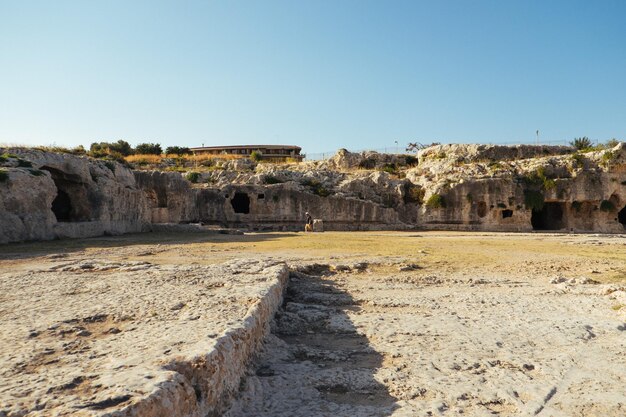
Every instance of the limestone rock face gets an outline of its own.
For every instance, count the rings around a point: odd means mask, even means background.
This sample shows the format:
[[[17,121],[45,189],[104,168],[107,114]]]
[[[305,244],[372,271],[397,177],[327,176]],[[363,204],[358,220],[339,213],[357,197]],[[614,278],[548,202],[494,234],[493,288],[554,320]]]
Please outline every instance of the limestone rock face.
[[[142,191],[136,187],[132,171],[119,163],[99,161],[67,154],[60,154],[28,149],[10,149],[0,149],[0,153],[15,155],[2,163],[13,167],[7,169],[8,178],[1,183],[3,207],[0,211],[0,241],[5,242],[73,237],[85,237],[142,231],[149,222],[147,207]]]
[[[314,217],[322,219],[327,230],[369,230],[373,228],[407,228],[396,210],[368,201],[332,195],[325,196],[317,195],[295,183],[264,185],[232,185],[217,189],[202,189],[197,196],[197,204],[199,208],[199,221],[209,224],[216,224],[256,230],[301,230],[305,222],[305,214],[308,210]]]
[[[405,155],[391,154],[383,154],[372,151],[367,151],[359,153],[354,153],[350,152],[345,149],[340,149],[334,156],[327,161],[324,161],[320,164],[331,169],[340,170],[369,169],[381,169],[387,166],[402,166],[411,165],[413,157]]]
[[[134,176],[137,186],[143,190],[143,195],[147,203],[148,209],[150,213],[150,221],[153,223],[173,223],[197,221],[198,217],[198,210],[195,203],[197,191],[191,188],[191,183],[183,178],[179,173],[153,171],[147,172],[135,171]]]
[[[363,159],[363,155],[356,153],[351,153],[345,149],[341,149],[330,159],[330,163],[335,166],[334,167],[342,169],[352,169],[357,168]]]
[[[45,173],[38,176],[33,175],[29,170],[12,168],[5,171],[8,178],[0,183],[0,243],[4,243],[25,240],[46,240],[55,238],[53,225],[56,221],[50,207],[56,195],[56,188],[49,174]]]
[[[19,267],[0,268],[0,291],[3,295],[2,308],[3,335],[0,339],[0,413],[3,417],[36,416],[198,417],[222,415],[230,399],[237,393],[248,364],[267,336],[272,318],[281,304],[288,280],[288,268],[274,260],[260,259],[240,259],[220,265],[206,266],[191,266],[183,260],[156,264],[146,261],[124,261],[106,249],[91,259],[69,254],[61,259],[38,256],[29,271]]]
[[[225,170],[238,171],[253,171],[257,164],[250,159],[246,158],[240,158],[236,159],[220,162],[218,166],[222,166]]]
[[[502,145],[459,144],[434,145],[418,152],[418,158],[422,164],[425,160],[442,160],[448,163],[453,162],[479,162],[487,160],[501,161],[529,159],[543,157],[550,155],[564,155],[573,153],[573,148],[569,146],[525,145],[506,146]]]
[[[626,146],[622,143],[612,149],[583,153],[563,153],[565,147],[500,147],[476,145],[447,145],[428,148],[419,153],[420,165],[407,172],[407,178],[425,189],[425,203],[420,209],[418,223],[427,228],[439,228],[481,230],[524,231],[537,230],[592,231],[611,233],[623,233],[626,225]]]
[[[367,230],[429,228],[461,230],[510,231],[548,230],[623,233],[626,229],[626,145],[621,143],[614,148],[575,154],[570,147],[467,145],[438,145],[420,151],[417,157],[409,155],[386,155],[370,152],[355,154],[342,149],[331,160],[292,164],[253,163],[238,159],[228,166],[199,173],[193,185],[179,172],[133,171],[120,163],[26,149],[0,149],[16,155],[0,158],[0,242],[91,236],[151,230],[152,224],[197,223],[255,230],[302,230],[306,211],[324,222],[326,230]]]
[[[347,178],[338,185],[337,189],[341,194],[390,206],[396,206],[402,203],[405,188],[409,180],[402,180],[392,179],[388,173],[378,171],[376,172],[369,172],[357,173]]]

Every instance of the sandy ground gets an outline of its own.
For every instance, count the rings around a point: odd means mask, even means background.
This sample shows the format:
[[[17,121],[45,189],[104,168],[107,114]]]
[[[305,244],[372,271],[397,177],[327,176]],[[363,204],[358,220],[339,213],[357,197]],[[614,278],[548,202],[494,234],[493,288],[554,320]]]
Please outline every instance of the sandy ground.
[[[221,313],[209,329],[203,321],[202,334],[217,334],[242,316],[248,303],[260,294],[254,274],[234,274],[233,281],[223,279],[229,266],[242,260],[263,259],[270,263],[285,261],[293,268],[286,302],[260,355],[250,369],[227,416],[430,415],[455,415],[626,416],[626,240],[625,236],[427,232],[400,233],[386,232],[339,233],[330,232],[318,234],[271,233],[240,236],[155,234],[16,245],[0,247],[0,370],[0,409],[61,387],[86,384],[86,395],[76,394],[73,401],[97,403],[100,399],[87,386],[112,379],[118,400],[144,386],[124,387],[124,365],[132,364],[133,372],[163,360],[166,351],[189,342],[178,338],[201,331],[192,327],[213,308]],[[106,340],[128,336],[125,346],[140,346],[136,355]],[[48,362],[72,365],[78,372],[59,375]]]

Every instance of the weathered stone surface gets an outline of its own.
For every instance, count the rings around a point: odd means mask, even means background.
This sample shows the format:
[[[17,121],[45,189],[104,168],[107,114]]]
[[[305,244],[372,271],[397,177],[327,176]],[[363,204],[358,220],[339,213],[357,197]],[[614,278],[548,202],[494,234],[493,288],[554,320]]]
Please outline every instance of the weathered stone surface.
[[[359,153],[354,153],[350,152],[345,149],[339,149],[335,155],[327,161],[323,161],[320,165],[329,167],[331,169],[350,171],[356,169],[380,169],[392,166],[404,166],[411,165],[411,161],[416,158],[410,156],[397,154],[383,154],[372,151],[367,151]]]
[[[517,273],[513,261],[493,261],[501,255],[491,252],[486,263],[482,257],[490,251],[478,248],[471,251],[481,265],[475,274],[468,271],[467,263],[452,255],[450,261],[460,266],[458,270],[445,272],[441,266],[423,269],[404,261],[395,272],[370,272],[366,278],[337,264],[332,272],[292,275],[284,307],[258,360],[252,365],[239,396],[226,413],[225,417],[264,416],[428,416],[435,415],[476,416],[585,416],[589,415],[622,416],[626,397],[620,383],[626,369],[623,350],[624,313],[615,312],[617,297],[602,295],[611,287],[605,284],[590,285],[573,278],[553,286],[540,271],[532,273],[522,266]],[[568,268],[567,275],[579,273],[588,260],[573,265],[570,257],[546,262],[552,267]],[[555,256],[548,251],[516,262],[524,266],[541,259],[542,263]],[[526,238],[537,242],[549,238],[518,235],[508,237],[522,247]],[[489,236],[466,235],[469,245],[481,246]],[[604,242],[611,241],[615,251],[623,244],[623,238],[604,238]],[[509,252],[505,257],[524,257],[523,250]],[[570,237],[583,245],[585,236]],[[254,373],[260,367],[274,372]],[[551,237],[561,243],[563,237]]]
[[[403,226],[397,212],[392,208],[371,202],[331,195],[324,197],[300,190],[296,185],[287,183],[267,186],[235,185],[227,186],[220,190],[201,190],[198,197],[199,220],[206,223],[215,223],[253,229],[276,228],[287,230],[301,230],[304,223],[304,215],[308,210],[315,217],[323,219],[327,228],[338,230],[366,230],[388,224],[390,228]]]
[[[445,145],[438,145],[429,147],[418,152],[418,156],[420,163],[428,159],[433,160],[461,162],[470,163],[470,162],[499,161],[519,160],[558,155],[567,155],[573,153],[573,148],[569,146],[525,145],[516,145],[512,146],[498,145],[464,144],[447,144]]]
[[[189,222],[197,220],[198,214],[195,202],[196,193],[191,187],[191,183],[183,178],[179,173],[174,173],[154,171],[147,172],[135,171],[134,176],[137,187],[143,190],[143,195],[147,202],[148,208],[150,212],[151,223]]]
[[[115,262],[100,258],[91,260],[70,256],[61,258],[39,259],[37,271],[24,272],[20,269],[0,268],[0,293],[12,295],[3,298],[0,313],[3,335],[0,341],[0,415],[10,417],[24,416],[84,416],[201,417],[218,414],[238,388],[246,366],[268,332],[270,321],[281,302],[288,275],[286,267],[274,261],[246,259],[215,266],[156,264],[138,261]]]
[[[142,235],[5,246],[0,253],[0,415],[65,416],[287,416],[436,415],[441,408],[457,415],[530,415],[537,414],[622,416],[625,396],[621,381],[626,370],[623,348],[626,294],[623,282],[626,236],[428,232],[329,233],[250,234],[246,236],[196,235]],[[287,272],[277,259],[259,258],[261,252],[290,261],[293,269],[284,304],[280,298]],[[263,347],[259,344],[273,315],[261,306],[283,306]],[[243,372],[249,357],[258,358]],[[554,276],[564,277],[554,284],[549,283]]]
[[[502,158],[515,155],[517,151],[526,156],[531,150],[517,147],[502,155],[502,147],[487,148],[491,153],[480,153],[477,145],[439,146],[420,151],[420,166],[407,172],[407,178],[425,189],[425,204],[421,206],[418,223],[427,228],[447,228],[454,229],[516,231],[545,230],[594,231],[609,233],[621,233],[625,230],[626,213],[620,214],[626,205],[626,144],[622,143],[612,149],[581,154],[550,155],[531,159],[509,160],[488,160],[485,155],[495,155]],[[428,201],[432,195],[439,195],[444,203],[440,206],[429,205]],[[469,159],[479,161],[467,163],[457,155],[463,150],[469,151]],[[542,207],[533,209],[533,197],[538,200]],[[562,152],[560,148],[553,152]]]
[[[5,168],[9,179],[0,182],[0,242],[95,236],[105,234],[116,234],[142,231],[149,222],[147,207],[142,191],[136,187],[132,171],[119,163],[99,161],[67,154],[59,154],[28,149],[0,149],[0,153],[8,152],[17,155],[21,161],[22,166]]]
[[[52,226],[56,221],[50,207],[56,194],[56,189],[50,175],[46,173],[35,177],[29,169],[10,168],[5,171],[8,177],[5,181],[0,182],[0,243],[4,243],[28,239],[39,240],[47,240],[56,237]]]

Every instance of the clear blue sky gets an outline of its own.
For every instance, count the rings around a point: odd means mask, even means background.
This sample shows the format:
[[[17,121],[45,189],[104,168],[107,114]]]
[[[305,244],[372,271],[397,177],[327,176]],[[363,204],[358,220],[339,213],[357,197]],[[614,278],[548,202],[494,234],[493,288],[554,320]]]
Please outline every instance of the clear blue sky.
[[[62,1],[0,0],[0,143],[72,145],[124,139],[133,144],[148,142],[185,146],[269,143],[298,144],[311,153],[339,149],[381,148],[409,142],[533,142],[537,128],[543,141],[570,140],[580,135],[603,141],[614,137],[626,140],[626,1],[501,1],[365,1],[361,0],[257,1]]]

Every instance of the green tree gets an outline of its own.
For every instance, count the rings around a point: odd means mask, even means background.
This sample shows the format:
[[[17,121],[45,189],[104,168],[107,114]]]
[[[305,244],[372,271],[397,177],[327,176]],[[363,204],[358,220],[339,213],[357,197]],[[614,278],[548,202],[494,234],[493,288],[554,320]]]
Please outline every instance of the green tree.
[[[166,148],[166,154],[172,154],[181,155],[192,154],[192,152],[189,147],[171,146]]]
[[[591,141],[587,136],[583,137],[576,138],[569,144],[578,150],[582,150],[590,148],[592,145]]]
[[[162,149],[160,144],[156,143],[141,143],[136,146],[135,151],[136,154],[145,154],[158,155],[162,154]]]
[[[109,155],[113,153],[121,154],[123,156],[127,156],[132,154],[133,150],[130,144],[123,140],[119,140],[116,142],[106,142],[92,143],[90,147],[90,152],[91,156],[96,157],[103,157]]]

